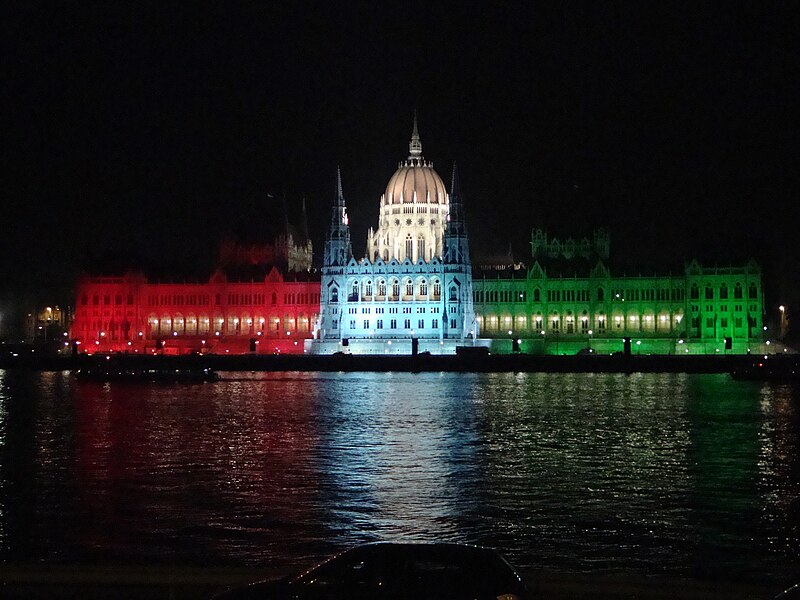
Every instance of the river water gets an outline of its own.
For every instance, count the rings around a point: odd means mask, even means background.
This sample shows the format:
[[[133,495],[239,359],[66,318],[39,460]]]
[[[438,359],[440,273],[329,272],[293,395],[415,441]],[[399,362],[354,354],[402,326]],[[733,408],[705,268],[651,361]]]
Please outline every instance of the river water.
[[[359,542],[385,540],[466,542],[499,548],[516,566],[562,572],[607,572],[763,581],[767,578],[784,581],[800,574],[800,388],[731,380],[725,375],[645,374],[223,373],[224,381],[194,385],[77,382],[70,373],[0,371],[0,559],[11,562],[215,565],[241,565],[293,569]]]

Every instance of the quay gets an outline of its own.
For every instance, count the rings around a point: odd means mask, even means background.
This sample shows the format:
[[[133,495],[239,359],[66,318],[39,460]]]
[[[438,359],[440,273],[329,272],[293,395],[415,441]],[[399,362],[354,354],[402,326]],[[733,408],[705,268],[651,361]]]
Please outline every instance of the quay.
[[[51,355],[21,352],[0,355],[0,368],[19,368],[55,371],[107,368],[134,369],[211,369],[215,371],[265,371],[380,372],[494,372],[623,373],[646,372],[701,373],[727,373],[750,366],[757,357],[752,355],[541,355],[520,354],[412,355],[359,355],[345,354],[323,355],[256,354],[246,355],[188,355],[170,356],[127,354],[101,354],[70,356]],[[796,355],[784,356],[769,356],[771,361],[797,361]]]

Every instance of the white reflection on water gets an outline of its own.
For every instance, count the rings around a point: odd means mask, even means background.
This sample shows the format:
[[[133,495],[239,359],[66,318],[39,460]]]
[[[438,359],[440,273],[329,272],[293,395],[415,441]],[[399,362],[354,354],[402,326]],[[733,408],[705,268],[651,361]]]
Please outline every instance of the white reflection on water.
[[[64,374],[17,373],[2,380],[6,448],[0,456],[0,520],[4,560],[78,560],[298,566],[360,541],[386,539],[462,541],[500,547],[517,565],[572,571],[606,569],[634,572],[746,577],[785,570],[796,564],[799,482],[797,390],[733,381],[724,376],[547,374],[331,373],[228,374],[231,379],[207,385],[101,385],[76,382]]]

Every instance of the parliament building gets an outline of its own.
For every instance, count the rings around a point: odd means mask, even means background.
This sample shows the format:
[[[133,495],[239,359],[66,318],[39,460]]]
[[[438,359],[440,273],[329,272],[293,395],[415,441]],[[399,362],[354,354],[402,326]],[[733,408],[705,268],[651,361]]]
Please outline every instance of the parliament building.
[[[496,353],[566,354],[619,352],[627,344],[633,354],[704,354],[764,352],[762,272],[756,262],[724,267],[706,267],[691,259],[680,273],[629,276],[615,273],[610,269],[611,241],[608,232],[599,228],[586,238],[560,240],[537,228],[532,229],[529,261],[472,262],[458,176],[454,165],[449,190],[430,162],[425,160],[415,117],[407,159],[401,161],[379,200],[378,226],[368,231],[365,256],[354,256],[342,178],[338,172],[320,271],[312,268],[312,247],[305,225],[297,229],[287,223],[273,239],[254,244],[226,241],[221,247],[216,266],[206,278],[189,281],[150,276],[137,271],[83,277],[77,284],[75,314],[70,333],[77,352],[182,353],[319,353],[409,354],[413,351],[452,354],[464,346],[483,346]]]

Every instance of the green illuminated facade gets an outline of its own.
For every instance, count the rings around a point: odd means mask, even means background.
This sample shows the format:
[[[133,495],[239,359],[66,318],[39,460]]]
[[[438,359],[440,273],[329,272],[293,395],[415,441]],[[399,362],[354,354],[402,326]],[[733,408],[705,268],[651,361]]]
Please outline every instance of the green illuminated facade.
[[[760,268],[755,261],[733,267],[705,267],[694,261],[687,264],[681,273],[662,275],[616,275],[608,268],[610,240],[605,230],[596,230],[590,238],[562,242],[535,228],[531,237],[532,260],[529,268],[519,265],[492,265],[490,269],[475,270],[473,282],[475,310],[482,338],[489,338],[495,352],[511,352],[514,340],[518,340],[520,352],[536,354],[574,354],[581,351],[605,353],[623,351],[623,338],[630,337],[632,353],[700,354],[760,352],[764,350],[763,299]]]

